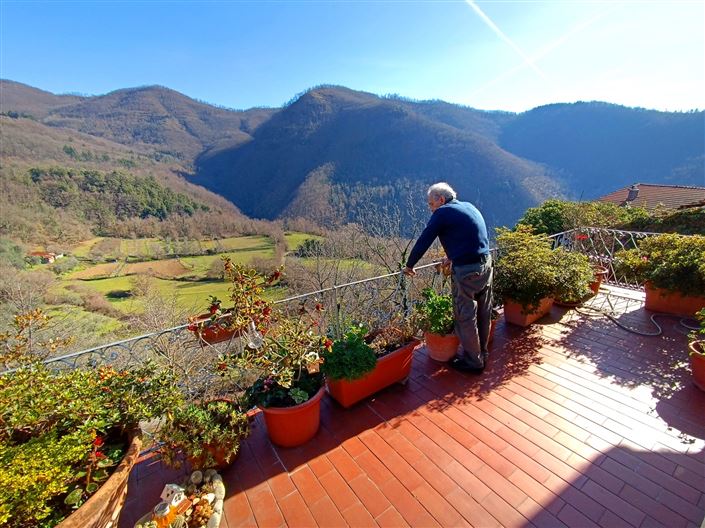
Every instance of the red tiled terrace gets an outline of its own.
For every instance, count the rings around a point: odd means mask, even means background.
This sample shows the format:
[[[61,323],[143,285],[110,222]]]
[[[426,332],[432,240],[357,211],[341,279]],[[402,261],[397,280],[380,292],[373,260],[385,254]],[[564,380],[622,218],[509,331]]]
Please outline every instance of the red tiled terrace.
[[[705,394],[692,384],[687,363],[685,330],[674,317],[657,316],[664,335],[649,337],[629,333],[607,318],[589,316],[555,306],[551,314],[526,330],[499,322],[488,368],[482,376],[460,374],[428,358],[424,348],[416,349],[412,374],[406,386],[396,385],[346,411],[329,398],[323,399],[320,431],[313,440],[298,448],[278,448],[269,443],[262,415],[256,415],[251,433],[235,463],[223,472],[227,492],[221,528],[248,526],[332,527],[337,526],[507,526],[700,527],[705,515]],[[166,469],[156,458],[149,458],[132,470],[128,499],[119,526],[132,527],[135,520],[155,506],[164,483],[181,480],[186,472]],[[619,322],[646,332],[655,330],[637,294],[633,299],[609,297],[622,313]],[[606,306],[602,293],[595,302]]]

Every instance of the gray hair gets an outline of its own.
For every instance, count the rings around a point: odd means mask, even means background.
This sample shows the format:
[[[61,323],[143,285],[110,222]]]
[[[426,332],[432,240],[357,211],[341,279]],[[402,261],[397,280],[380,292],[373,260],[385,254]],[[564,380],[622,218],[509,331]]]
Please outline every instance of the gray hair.
[[[432,185],[428,188],[427,193],[428,197],[437,198],[441,197],[445,198],[446,203],[456,198],[457,194],[452,187],[448,184],[444,182],[440,182]]]

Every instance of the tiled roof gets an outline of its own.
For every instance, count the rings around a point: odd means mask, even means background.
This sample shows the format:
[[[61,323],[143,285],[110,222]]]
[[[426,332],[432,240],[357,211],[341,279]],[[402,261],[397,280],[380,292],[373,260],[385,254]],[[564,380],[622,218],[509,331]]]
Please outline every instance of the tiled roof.
[[[659,203],[669,209],[673,209],[684,208],[688,206],[696,206],[700,203],[705,202],[705,187],[666,185],[661,185],[638,183],[636,185],[639,190],[637,197],[629,203],[635,206],[644,207],[648,209],[655,209]],[[622,205],[626,205],[629,194],[630,187],[626,187],[599,198],[598,201],[610,202]]]

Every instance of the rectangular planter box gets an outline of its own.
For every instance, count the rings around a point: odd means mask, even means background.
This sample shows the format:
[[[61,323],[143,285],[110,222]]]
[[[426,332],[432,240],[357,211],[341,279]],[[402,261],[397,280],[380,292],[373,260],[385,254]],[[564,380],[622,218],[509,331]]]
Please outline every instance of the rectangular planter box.
[[[530,313],[525,313],[521,305],[508,299],[504,299],[504,315],[507,322],[524,327],[528,326],[545,315],[549,313],[553,303],[553,298],[545,298],[540,301],[539,305],[535,311]]]
[[[705,297],[683,295],[679,292],[674,292],[654,287],[648,282],[644,285],[646,294],[645,299],[645,308],[652,311],[680,315],[693,316],[696,312],[705,307]]]
[[[409,375],[411,370],[414,349],[421,343],[417,339],[413,341],[379,359],[374,370],[358,380],[351,381],[343,380],[327,380],[326,382],[329,394],[344,407],[347,408],[386,387],[406,379]]]

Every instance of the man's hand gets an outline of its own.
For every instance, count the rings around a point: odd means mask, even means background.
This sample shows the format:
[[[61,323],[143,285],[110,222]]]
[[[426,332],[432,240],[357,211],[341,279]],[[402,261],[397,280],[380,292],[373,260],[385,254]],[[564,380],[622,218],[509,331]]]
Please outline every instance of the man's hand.
[[[416,273],[414,269],[407,266],[408,267],[404,267],[403,272],[406,276],[414,276]]]

